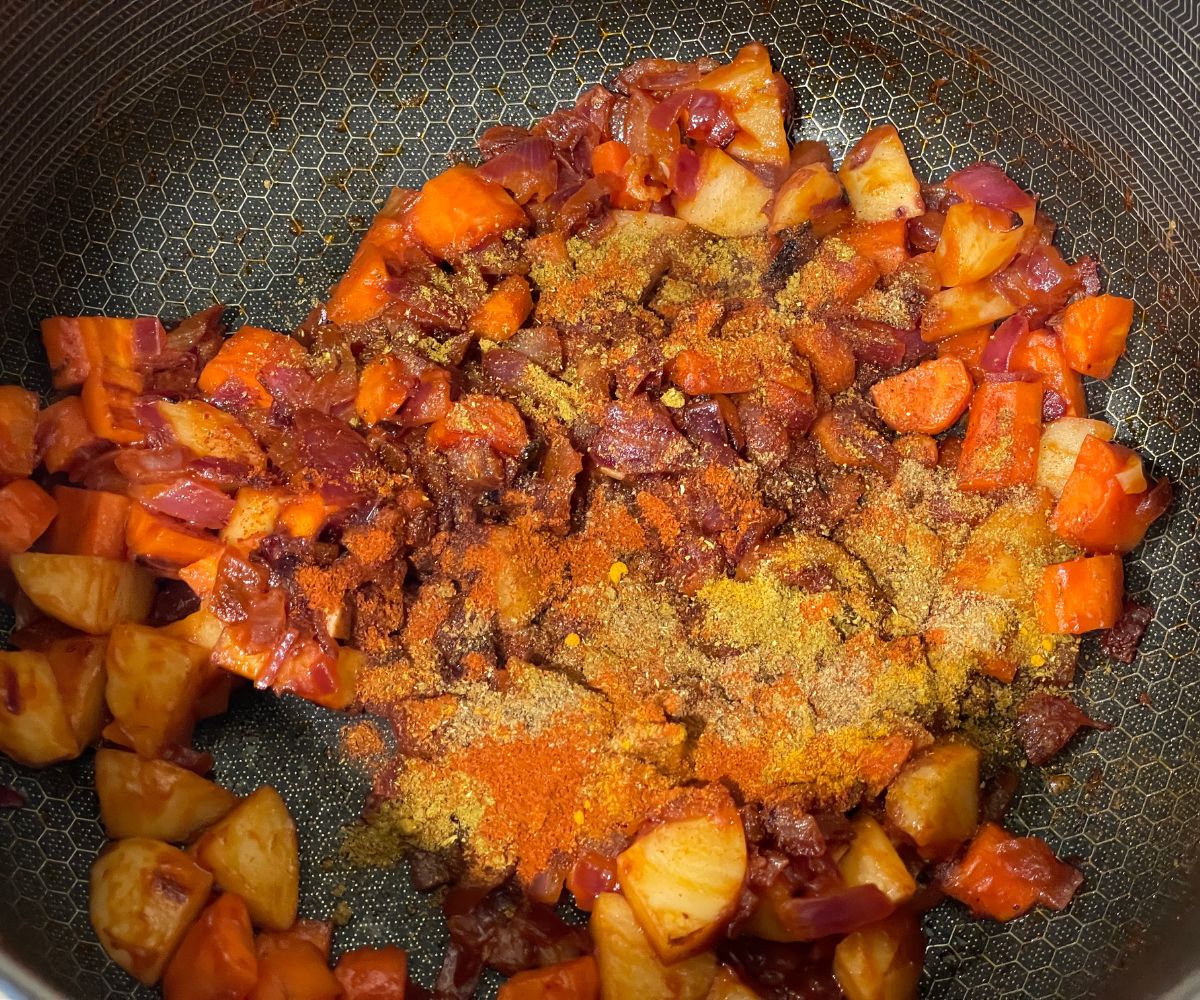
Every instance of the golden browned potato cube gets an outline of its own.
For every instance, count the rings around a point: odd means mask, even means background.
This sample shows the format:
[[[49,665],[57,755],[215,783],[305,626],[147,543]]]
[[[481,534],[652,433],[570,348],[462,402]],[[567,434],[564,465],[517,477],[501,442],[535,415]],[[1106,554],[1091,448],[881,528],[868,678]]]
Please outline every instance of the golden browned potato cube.
[[[255,925],[271,930],[285,930],[295,922],[299,892],[299,866],[296,828],[285,803],[275,789],[264,785],[241,802],[223,819],[201,836],[191,850],[199,863],[212,872],[219,886],[244,898]]]
[[[717,972],[709,992],[704,1000],[760,1000],[759,994],[741,981],[734,972],[722,965]]]
[[[89,745],[98,740],[105,721],[105,695],[106,677],[105,664],[107,640],[101,637],[77,636],[54,641],[48,648],[46,654],[55,678],[71,726],[81,747]]]
[[[678,217],[718,236],[743,237],[763,232],[767,229],[767,219],[764,210],[772,195],[771,189],[751,171],[720,149],[705,146],[700,153],[700,167],[695,194],[687,198],[676,194],[676,212]]]
[[[836,946],[833,966],[835,975],[848,1000],[915,1000],[924,957],[925,941],[916,916],[901,910],[887,919],[860,929],[843,938]]]
[[[108,634],[117,623],[145,621],[150,612],[155,590],[153,576],[130,562],[91,556],[26,552],[12,556],[10,565],[21,589],[40,610],[63,623],[95,635]]]
[[[59,691],[49,660],[44,654],[35,652],[0,652],[0,750],[20,763],[37,768],[75,757],[81,750]]]
[[[848,888],[872,883],[895,904],[900,905],[912,897],[916,889],[915,880],[882,827],[874,818],[865,815],[856,818],[853,824],[853,840],[838,862],[839,869]]]
[[[739,900],[747,868],[747,851],[743,826],[731,802],[727,808],[715,807],[711,814],[666,821],[637,840],[616,859],[622,890],[656,952],[665,961],[677,961],[701,950],[717,935],[733,912]]]
[[[870,130],[849,152],[839,170],[839,175],[858,221],[872,223],[916,217],[925,211],[920,189],[904,146],[895,127],[890,124]]]
[[[112,749],[97,750],[95,761],[95,778],[102,820],[110,838],[146,837],[171,842],[185,842],[226,815],[237,803],[236,797],[227,790],[188,770],[162,760],[146,760],[133,753]]]
[[[187,616],[159,629],[162,634],[181,639],[202,647],[211,653],[224,629],[224,624],[205,606]]]
[[[922,855],[928,857],[946,857],[973,835],[979,820],[979,774],[980,752],[975,748],[962,742],[948,742],[931,746],[915,754],[892,782],[886,793],[886,811],[889,822],[912,840]]]
[[[706,952],[670,965],[664,964],[655,953],[626,899],[617,893],[604,893],[596,897],[589,926],[594,940],[603,1000],[700,1000],[706,996],[713,982],[716,970],[716,960],[712,953]]]
[[[128,624],[116,626],[110,637],[106,659],[107,674],[106,697],[113,716],[139,754],[146,757],[159,757],[167,746],[187,744],[194,720],[193,709],[209,654],[204,648],[145,626]]]
[[[138,980],[149,985],[157,982],[184,934],[206,904],[212,885],[212,876],[179,849],[156,840],[136,838],[116,842],[100,855],[91,869],[90,918],[101,943],[110,958]]]

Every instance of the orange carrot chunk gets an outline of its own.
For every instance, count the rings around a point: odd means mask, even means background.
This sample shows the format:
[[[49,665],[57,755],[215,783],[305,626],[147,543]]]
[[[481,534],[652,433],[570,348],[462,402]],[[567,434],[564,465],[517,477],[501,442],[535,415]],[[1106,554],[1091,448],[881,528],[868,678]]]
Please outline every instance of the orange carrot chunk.
[[[988,822],[983,825],[971,843],[965,856],[942,880],[942,887],[948,895],[968,905],[975,914],[1003,921],[1020,916],[1039,903],[1056,910],[1064,909],[1083,880],[1081,874],[1071,866],[1057,859],[1044,841],[1035,837],[1015,837],[997,824]]]
[[[511,403],[494,396],[474,394],[464,397],[452,405],[448,413],[430,425],[426,440],[436,450],[446,450],[466,439],[485,440],[500,456],[517,457],[529,443],[529,436],[520,412]]]
[[[223,548],[218,540],[209,533],[193,530],[181,522],[153,513],[139,502],[130,507],[126,528],[126,543],[130,557],[140,557],[159,567],[178,569],[220,552]]]
[[[131,445],[140,444],[145,436],[136,411],[136,404],[144,389],[144,380],[137,371],[104,364],[94,367],[85,380],[81,393],[83,411],[90,430],[98,436],[118,444]]]
[[[167,967],[162,986],[165,1000],[241,1000],[253,989],[258,980],[258,964],[250,918],[244,901],[234,893],[224,893],[209,906],[187,932]]]
[[[939,342],[937,346],[939,358],[956,357],[965,364],[973,379],[978,382],[983,381],[985,372],[982,366],[982,358],[991,337],[992,329],[990,324],[959,332]]]
[[[25,479],[12,482],[0,489],[0,557],[6,557],[27,550],[50,526],[57,512],[57,506],[53,498],[32,480]]]
[[[253,326],[244,326],[223,342],[218,352],[199,374],[198,385],[202,392],[212,397],[230,382],[236,383],[234,387],[251,405],[266,409],[272,405],[273,399],[258,377],[268,365],[301,366],[305,357],[305,350],[298,342],[283,334]]]
[[[1122,609],[1124,585],[1121,556],[1110,554],[1080,558],[1046,567],[1037,597],[1039,624],[1043,631],[1068,634],[1080,634],[1094,630],[1111,628],[1116,622]]]
[[[337,1000],[341,992],[340,986],[327,966],[325,958],[318,947],[308,941],[286,934],[265,933],[260,935],[257,942],[258,964],[258,982],[249,996],[249,1000]]]
[[[48,538],[48,550],[55,553],[97,556],[112,559],[126,559],[126,528],[130,507],[130,499],[118,494],[104,491],[80,489],[59,485],[54,488],[54,499],[58,506],[58,515]]]
[[[580,958],[518,973],[502,985],[497,995],[497,1000],[596,1000],[600,996],[598,971],[595,960],[592,956],[586,955]]]
[[[1140,475],[1140,458],[1128,448],[1091,435],[1085,438],[1051,518],[1051,527],[1057,535],[1076,547],[1095,552],[1129,552],[1141,542],[1150,526],[1168,507],[1171,495],[1170,484],[1164,480],[1147,490],[1144,475]],[[1134,479],[1141,490],[1129,493],[1125,484]]]
[[[1041,429],[1042,382],[1014,381],[986,382],[977,389],[969,411],[968,424],[958,463],[959,488],[969,491],[984,491],[1034,482]]]
[[[0,480],[28,477],[33,471],[37,463],[36,432],[38,419],[39,401],[37,395],[15,385],[0,386]]]
[[[42,411],[38,419],[36,438],[41,448],[43,465],[51,474],[66,473],[74,479],[78,466],[89,458],[110,448],[111,444],[94,433],[88,424],[80,397],[69,396],[53,404]]]
[[[533,311],[533,302],[529,282],[521,275],[510,275],[497,285],[471,316],[468,325],[469,329],[478,336],[497,341],[508,340],[523,325]]]
[[[1088,414],[1081,378],[1068,364],[1059,335],[1047,330],[1032,330],[1020,337],[1014,346],[1010,357],[1009,366],[1013,371],[1024,370],[1041,376],[1044,389],[1054,390],[1062,397],[1066,404],[1065,416],[1084,417]]]
[[[375,318],[387,307],[393,297],[388,289],[389,274],[384,256],[379,248],[365,239],[359,248],[342,278],[331,292],[325,309],[330,322],[340,325],[365,322]]]
[[[630,151],[624,142],[612,140],[597,145],[594,149],[592,155],[592,166],[594,175],[598,177],[605,174],[613,175],[624,180],[626,166],[630,158]]]
[[[394,945],[375,948],[366,947],[343,953],[334,970],[334,975],[342,990],[341,1000],[404,1000],[407,981],[407,964],[406,953]]]
[[[907,219],[897,219],[874,223],[858,223],[848,228],[838,236],[859,254],[869,259],[883,276],[891,275],[910,258],[907,240]]]
[[[395,416],[407,399],[416,382],[400,358],[393,355],[382,355],[365,365],[361,374],[356,397],[356,413],[365,425],[370,426]]]
[[[926,361],[909,370],[876,383],[871,390],[872,399],[883,421],[900,433],[938,434],[952,426],[967,409],[975,386],[964,363],[957,358],[946,357]]]
[[[458,164],[427,182],[410,212],[412,231],[431,252],[444,259],[453,258],[490,238],[511,230],[524,228],[527,223],[525,212],[501,186],[485,179],[475,169],[463,164]]]
[[[1116,362],[1124,352],[1128,333],[1132,324],[1134,304],[1132,300],[1112,295],[1100,295],[1081,299],[1070,305],[1061,314],[1059,326],[1065,357],[1071,368],[1080,373],[1103,379],[1110,375]]]

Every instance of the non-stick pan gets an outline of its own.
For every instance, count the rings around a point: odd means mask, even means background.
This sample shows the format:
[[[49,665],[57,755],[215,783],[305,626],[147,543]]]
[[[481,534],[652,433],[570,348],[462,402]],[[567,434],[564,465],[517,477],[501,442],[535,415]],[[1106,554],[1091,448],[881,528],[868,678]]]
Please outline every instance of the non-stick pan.
[[[1192,873],[1200,830],[1200,673],[1196,629],[1200,565],[1195,484],[1200,453],[1197,286],[1200,228],[1200,16],[1195,2],[1142,0],[894,3],[799,0],[619,0],[615,2],[356,0],[3,0],[0,4],[0,376],[43,391],[49,386],[35,322],[48,313],[158,314],[175,319],[219,299],[261,325],[292,326],[347,263],[361,231],[391,184],[418,185],[494,121],[529,122],[636,57],[720,55],[755,37],[770,45],[796,90],[795,137],[828,140],[837,156],[872,124],[895,122],[923,175],[938,178],[981,157],[1002,162],[1064,224],[1060,241],[1068,256],[1095,254],[1107,265],[1112,289],[1142,304],[1128,357],[1090,401],[1178,485],[1176,506],[1130,566],[1131,589],[1158,609],[1139,660],[1131,667],[1109,665],[1088,649],[1082,680],[1086,708],[1116,728],[1086,737],[1058,764],[1053,796],[1042,774],[1027,774],[1015,821],[1082,865],[1087,887],[1064,914],[1035,913],[1006,926],[972,921],[955,907],[934,913],[924,990],[932,997],[1182,997],[1200,994],[1186,979],[1199,960]],[[435,904],[411,891],[405,871],[350,871],[337,860],[341,827],[359,813],[367,780],[338,757],[338,719],[295,701],[248,695],[197,737],[216,754],[216,778],[241,793],[265,781],[278,786],[301,822],[304,913],[326,917],[341,898],[352,910],[337,946],[393,941],[409,949],[416,977],[430,981],[446,939]],[[102,842],[88,757],[34,774],[0,759],[0,780],[28,796],[26,808],[0,813],[0,994],[84,998],[142,995],[103,954],[87,922],[87,870]]]

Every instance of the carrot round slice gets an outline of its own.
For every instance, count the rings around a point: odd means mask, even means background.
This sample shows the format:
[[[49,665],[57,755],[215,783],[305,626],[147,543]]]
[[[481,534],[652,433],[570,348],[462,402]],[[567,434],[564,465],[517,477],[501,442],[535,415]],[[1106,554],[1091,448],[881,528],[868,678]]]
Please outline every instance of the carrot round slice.
[[[871,395],[880,416],[888,426],[901,433],[937,434],[950,427],[966,412],[975,385],[966,366],[960,358],[948,356],[929,360],[911,369],[876,383],[871,390]]]

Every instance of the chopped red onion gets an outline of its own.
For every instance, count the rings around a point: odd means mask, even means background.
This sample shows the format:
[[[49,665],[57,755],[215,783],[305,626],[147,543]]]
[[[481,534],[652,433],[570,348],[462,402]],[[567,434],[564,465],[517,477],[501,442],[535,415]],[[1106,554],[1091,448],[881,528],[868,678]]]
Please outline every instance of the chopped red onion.
[[[980,366],[986,373],[1001,373],[1010,371],[1011,356],[1019,341],[1029,333],[1029,322],[1024,314],[1018,313],[1003,322],[992,335],[980,358]]]
[[[677,92],[655,107],[649,117],[649,124],[654,128],[665,131],[674,123],[682,118],[686,135],[715,147],[725,147],[737,134],[737,125],[725,109],[719,94],[713,91],[690,89]]]

